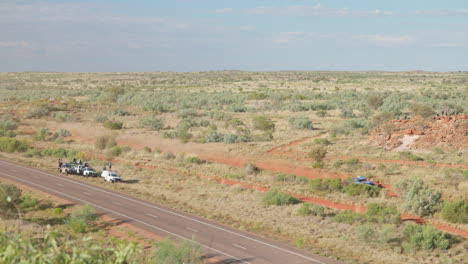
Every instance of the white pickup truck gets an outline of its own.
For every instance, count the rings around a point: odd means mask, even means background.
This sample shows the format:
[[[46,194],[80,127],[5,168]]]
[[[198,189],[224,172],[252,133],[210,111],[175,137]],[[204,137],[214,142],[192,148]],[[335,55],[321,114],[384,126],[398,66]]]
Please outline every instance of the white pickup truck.
[[[114,171],[112,171],[104,170],[101,175],[104,179],[104,181],[112,182],[112,183],[121,181],[121,179],[119,175]]]

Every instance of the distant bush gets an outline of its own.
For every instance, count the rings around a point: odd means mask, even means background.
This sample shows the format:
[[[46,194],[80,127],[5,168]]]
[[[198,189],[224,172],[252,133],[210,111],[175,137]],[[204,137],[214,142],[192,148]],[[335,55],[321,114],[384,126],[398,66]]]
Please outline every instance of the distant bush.
[[[192,109],[182,109],[176,112],[176,116],[181,119],[186,118],[192,118],[198,116],[198,114],[196,110]]]
[[[468,222],[468,203],[464,200],[459,199],[461,200],[450,201],[448,200],[444,202],[443,207],[441,211],[442,218],[450,222],[455,223],[467,224]]]
[[[248,163],[244,165],[244,170],[245,174],[250,175],[258,173],[260,170],[255,164],[251,163]]]
[[[344,187],[344,189],[345,193],[351,196],[361,196],[376,197],[378,194],[381,188],[377,186],[371,186],[366,184],[362,184],[352,183]]]
[[[324,158],[326,157],[327,151],[326,149],[320,146],[316,147],[314,147],[309,153],[309,157],[313,159],[314,161],[318,163],[322,163]]]
[[[382,224],[397,224],[401,222],[400,214],[396,207],[394,206],[389,206],[381,205],[374,203],[368,203],[367,208],[366,217],[369,222],[372,222]]]
[[[61,122],[65,122],[69,121],[74,120],[74,116],[72,114],[65,112],[58,112],[54,114],[55,119]]]
[[[379,96],[373,95],[372,95],[367,98],[367,103],[370,108],[374,110],[377,110],[383,103],[383,98]]]
[[[50,112],[49,108],[46,106],[40,106],[32,109],[28,112],[26,113],[25,118],[29,118],[27,119],[34,118],[39,118],[45,116],[47,116]]]
[[[423,104],[414,104],[410,106],[410,110],[413,114],[414,115],[418,115],[424,118],[427,118],[433,115],[434,113],[433,107],[431,105]]]
[[[309,182],[309,190],[313,193],[328,193],[341,191],[342,187],[341,181],[339,178],[333,179],[322,179],[319,178],[315,179],[311,179]]]
[[[292,182],[303,183],[307,183],[309,180],[306,178],[302,176],[298,176],[293,174],[278,174],[280,175],[276,175],[275,179],[276,181],[285,182]]]
[[[107,121],[108,121],[108,117],[103,115],[98,115],[97,117],[96,115],[95,121],[99,123],[103,123]]]
[[[65,129],[60,129],[59,132],[58,131],[60,137],[70,137],[72,135],[70,131]]]
[[[24,208],[22,209],[30,208],[34,207],[39,204],[39,200],[28,195],[26,195],[22,197],[21,202],[19,205],[19,207]]]
[[[92,221],[95,221],[97,218],[96,212],[94,208],[87,204],[80,209],[76,210],[70,214],[69,218],[66,221],[66,223],[74,232],[79,233],[84,233],[88,231],[92,226]]]
[[[18,205],[21,203],[21,195],[22,191],[19,188],[12,184],[0,184],[0,214],[1,218],[7,219],[11,218],[15,218],[19,215],[18,214],[16,207]]]
[[[6,137],[0,137],[0,152],[6,152],[10,153],[15,152],[26,152],[30,147],[29,143],[25,140],[19,140],[14,138]]]
[[[376,237],[376,232],[373,226],[368,224],[364,224],[357,227],[356,230],[357,233],[359,238],[365,242],[369,243],[374,241]]]
[[[112,112],[113,115],[120,116],[129,116],[130,114],[129,112],[124,109],[118,108],[120,109],[114,109]]]
[[[320,117],[324,117],[328,116],[328,112],[325,110],[320,110],[316,112],[316,115]]]
[[[327,139],[323,138],[318,138],[314,139],[314,144],[321,145],[329,145],[333,144]]]
[[[122,149],[118,146],[114,146],[111,151],[113,156],[116,157],[121,155],[122,153]]]
[[[221,111],[212,111],[208,113],[208,115],[211,119],[219,121],[223,120],[227,120],[231,119],[231,116]]]
[[[174,153],[170,152],[167,152],[163,154],[163,158],[167,160],[175,159],[176,157]]]
[[[402,160],[403,159],[413,161],[421,161],[425,160],[423,158],[416,155],[415,154],[408,151],[403,151],[399,153],[399,154]]]
[[[361,221],[365,219],[365,215],[357,213],[354,213],[350,210],[339,211],[334,217],[333,220],[337,222],[343,223],[352,224],[355,222]]]
[[[149,153],[153,152],[152,151],[152,149],[150,147],[146,146],[143,148],[144,152]]]
[[[266,205],[277,205],[279,206],[284,205],[295,204],[300,203],[300,200],[286,193],[280,191],[276,189],[272,189],[264,195],[263,199],[263,203]]]
[[[439,230],[429,225],[422,225],[410,224],[403,230],[402,245],[405,251],[413,252],[420,250],[433,250],[437,248],[440,249],[445,250],[449,248],[451,244],[450,236],[446,233]]]
[[[296,213],[300,216],[314,215],[315,216],[324,216],[325,214],[325,209],[324,207],[320,205],[316,205],[308,203],[303,203],[299,208]]]
[[[107,148],[111,148],[117,145],[115,138],[107,135],[102,135],[104,136],[100,136],[96,137],[95,143],[95,147],[100,150],[106,149]]]
[[[296,129],[310,129],[310,130],[314,129],[312,121],[309,118],[305,117],[293,117],[289,119],[289,122],[290,126]]]
[[[108,120],[104,122],[103,126],[108,129],[114,130],[118,130],[122,129],[123,125],[123,123],[118,121],[114,121]]]
[[[185,160],[190,163],[201,164],[206,163],[206,161],[201,159],[200,158],[195,156],[190,156],[192,157],[189,157]]]
[[[275,125],[273,121],[271,119],[266,116],[257,116],[253,117],[252,121],[254,129],[256,129],[264,131],[274,131],[275,127]]]
[[[391,120],[394,118],[392,114],[391,113],[383,112],[385,113],[380,113],[373,116],[371,121],[372,127],[378,127]]]
[[[11,117],[7,116],[2,116],[4,117],[0,117],[0,137],[6,136],[7,137],[15,137],[16,135],[17,134],[12,131],[16,129],[17,129],[18,125],[17,124]]]
[[[164,129],[164,124],[163,120],[158,118],[154,116],[148,118],[142,119],[140,123],[142,127],[147,128],[151,130],[155,130],[157,131],[163,129]]]
[[[435,191],[425,184],[421,178],[412,178],[403,180],[396,184],[397,189],[401,192],[404,200],[404,210],[415,214],[419,216],[426,216],[431,215],[438,210],[441,204],[441,193]]]
[[[343,118],[353,118],[357,116],[354,113],[353,109],[348,107],[342,107],[340,110],[340,117]]]
[[[156,248],[153,253],[152,260],[156,263],[178,264],[180,263],[203,264],[202,254],[201,247],[193,241],[185,242],[179,246],[166,239],[162,239],[156,243]]]

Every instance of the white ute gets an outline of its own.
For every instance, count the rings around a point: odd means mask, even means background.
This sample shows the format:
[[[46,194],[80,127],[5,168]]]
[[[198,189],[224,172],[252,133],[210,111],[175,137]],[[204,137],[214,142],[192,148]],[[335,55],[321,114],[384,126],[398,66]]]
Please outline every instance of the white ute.
[[[110,171],[104,170],[101,175],[101,177],[103,177],[105,181],[112,182],[112,183],[116,182],[121,181],[121,179],[119,175],[114,171]]]

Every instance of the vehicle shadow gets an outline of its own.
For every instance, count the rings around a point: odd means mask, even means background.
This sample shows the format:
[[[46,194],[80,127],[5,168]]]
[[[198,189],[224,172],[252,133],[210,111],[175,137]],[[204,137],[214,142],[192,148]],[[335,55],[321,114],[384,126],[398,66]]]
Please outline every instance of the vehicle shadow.
[[[123,180],[120,182],[125,183],[132,184],[137,183],[141,180]]]

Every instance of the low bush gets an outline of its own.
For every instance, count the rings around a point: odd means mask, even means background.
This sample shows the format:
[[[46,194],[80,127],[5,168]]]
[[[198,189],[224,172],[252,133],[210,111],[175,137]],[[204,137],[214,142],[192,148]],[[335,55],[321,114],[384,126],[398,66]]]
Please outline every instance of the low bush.
[[[196,243],[191,241],[185,242],[181,245],[177,245],[166,239],[161,240],[156,243],[156,248],[153,253],[152,260],[156,263],[178,264],[180,263],[201,264],[203,263],[201,247]]]
[[[0,217],[5,219],[14,218],[18,217],[18,212],[16,207],[21,203],[21,196],[22,192],[19,188],[12,184],[0,184]]]
[[[114,146],[111,151],[113,156],[116,157],[121,155],[122,153],[122,149],[118,146]]]
[[[89,230],[93,225],[93,221],[95,221],[98,217],[94,208],[87,204],[86,204],[80,209],[76,210],[70,214],[69,218],[66,220],[66,224],[75,232],[80,233],[84,233],[89,231]]]
[[[194,156],[190,156],[192,157],[189,157],[185,160],[190,163],[201,164],[205,163],[206,161],[203,160],[198,157]]]
[[[349,195],[352,196],[361,196],[376,197],[379,193],[381,188],[378,186],[371,186],[366,184],[362,184],[352,183],[344,187],[344,192]]]
[[[120,109],[114,109],[112,112],[113,115],[120,116],[129,116],[130,114],[129,112],[124,109],[118,108]]]
[[[275,125],[274,123],[269,117],[265,116],[256,116],[252,118],[252,120],[253,128],[256,129],[263,131],[274,131],[275,127]]]
[[[123,128],[123,123],[118,121],[114,121],[108,120],[104,122],[103,126],[108,129],[115,130],[119,130]]]
[[[34,207],[39,204],[39,200],[28,195],[26,195],[22,197],[21,202],[19,205],[19,207],[24,208],[22,209],[30,208]]]
[[[54,114],[55,119],[61,122],[65,122],[74,120],[74,116],[72,114],[65,112],[58,112]]]
[[[441,211],[442,218],[450,222],[455,223],[467,224],[468,222],[468,203],[464,200],[459,199],[461,200],[450,201],[448,200],[444,202],[443,207]]]
[[[263,199],[263,203],[266,205],[277,205],[279,206],[284,205],[295,204],[300,203],[300,200],[286,193],[280,191],[276,189],[272,189],[264,195]]]
[[[143,148],[144,152],[149,153],[153,152],[152,151],[152,149],[150,147],[146,146]]]
[[[25,118],[31,119],[32,118],[39,118],[45,116],[46,116],[50,113],[50,109],[46,106],[40,106],[32,109],[28,112],[26,113]]]
[[[356,228],[356,232],[360,240],[361,240],[368,243],[374,241],[376,237],[376,231],[372,225],[368,224],[365,224],[361,225]]]
[[[17,134],[13,132],[18,126],[16,122],[9,116],[2,116],[4,117],[0,117],[0,137],[4,137],[2,136],[9,137],[15,137],[16,135]]]
[[[15,138],[5,137],[0,137],[0,152],[5,152],[9,153],[18,152],[26,152],[30,147],[29,142],[25,140],[19,140]]]
[[[164,129],[164,124],[163,120],[158,118],[154,116],[143,119],[143,120],[140,121],[140,125],[144,128],[157,131],[160,130]]]
[[[354,213],[350,210],[339,211],[334,217],[333,220],[337,222],[343,223],[352,224],[355,222],[362,221],[365,219],[365,215],[364,214]]]
[[[96,137],[95,143],[95,147],[100,150],[103,150],[107,148],[111,148],[117,145],[117,144],[114,137],[107,135],[102,135],[104,136],[100,136]]]
[[[324,145],[327,146],[332,144],[328,139],[322,138],[317,138],[315,139],[314,140],[314,144],[320,145]]]
[[[278,174],[280,175],[276,175],[275,179],[276,181],[285,182],[291,182],[306,183],[309,181],[308,179],[302,176],[298,176],[293,174]]]
[[[311,204],[309,203],[304,203],[298,208],[297,213],[300,216],[305,216],[309,215],[320,216],[324,216],[325,214],[325,209],[323,206]]]
[[[402,160],[403,159],[413,161],[424,161],[424,159],[416,155],[415,154],[408,151],[403,151],[399,153],[399,154]]]
[[[244,170],[245,174],[250,175],[252,175],[257,173],[261,170],[254,164],[252,163],[248,163],[244,165]]]
[[[403,203],[404,210],[415,214],[419,216],[426,216],[431,215],[438,210],[441,204],[441,193],[433,190],[428,185],[424,183],[422,179],[413,177],[413,178],[403,180],[396,184],[396,188],[400,191],[404,200],[404,205]]]
[[[410,110],[415,116],[418,115],[424,118],[427,118],[433,115],[434,111],[432,106],[427,104],[419,104],[417,103],[410,106]]]
[[[397,224],[401,222],[400,213],[395,206],[390,206],[382,205],[374,203],[369,203],[367,206],[367,210],[366,215],[367,221],[382,224]]]
[[[449,248],[451,244],[450,236],[446,233],[439,230],[429,225],[423,225],[409,224],[403,231],[402,242],[402,246],[405,251],[413,252],[420,250],[428,250],[428,251],[436,249],[436,248],[444,250]]]
[[[313,159],[313,161],[317,162],[318,163],[322,163],[323,159],[326,157],[327,151],[324,147],[320,146],[316,147],[314,147],[309,153],[309,157]]]
[[[318,178],[316,179],[311,179],[309,182],[309,190],[313,193],[328,193],[341,191],[342,187],[342,184],[340,179],[339,178],[333,179],[322,179]]]
[[[305,117],[293,117],[289,119],[289,123],[292,128],[299,129],[310,129],[310,130],[314,129],[312,121],[309,118]]]

